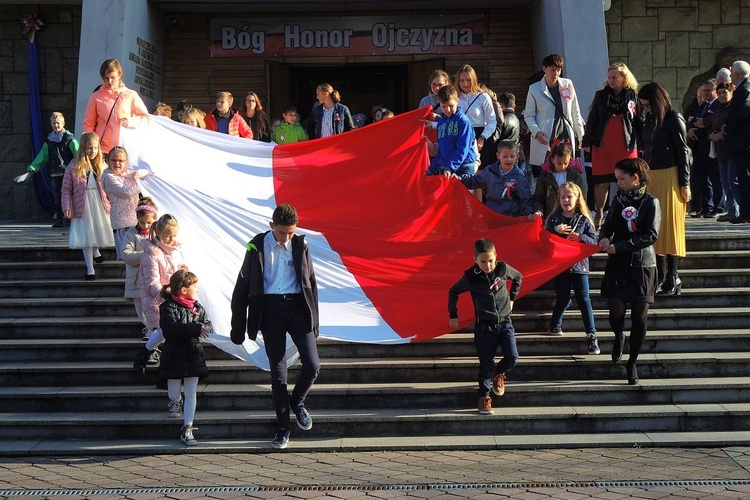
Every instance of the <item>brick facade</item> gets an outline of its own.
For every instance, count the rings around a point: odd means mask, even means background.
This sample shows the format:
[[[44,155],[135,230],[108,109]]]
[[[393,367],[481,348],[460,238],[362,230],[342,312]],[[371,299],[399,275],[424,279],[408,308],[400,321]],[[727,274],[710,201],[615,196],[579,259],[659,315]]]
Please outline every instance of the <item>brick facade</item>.
[[[81,19],[81,5],[50,5],[32,6],[30,5],[2,5],[0,12],[0,220],[45,220],[51,217],[39,207],[31,181],[18,186],[11,179],[24,172],[31,160],[31,146],[28,92],[28,43],[21,33],[22,25],[21,20],[27,13],[36,12],[45,25],[44,30],[37,34],[38,56],[39,60],[42,119],[45,134],[50,132],[49,117],[53,111],[61,111],[66,116],[66,128],[73,131],[75,124],[75,104]]]

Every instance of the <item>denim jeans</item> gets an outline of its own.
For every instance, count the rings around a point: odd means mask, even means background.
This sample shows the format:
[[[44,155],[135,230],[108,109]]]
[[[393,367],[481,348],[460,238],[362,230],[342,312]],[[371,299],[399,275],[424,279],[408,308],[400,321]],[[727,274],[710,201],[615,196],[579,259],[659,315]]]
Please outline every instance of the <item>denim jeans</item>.
[[[474,340],[480,364],[478,378],[480,396],[489,396],[491,389],[493,376],[502,373],[506,373],[515,366],[518,359],[518,353],[515,338],[515,332],[509,315],[498,324],[479,322],[475,324]],[[494,360],[498,346],[501,348],[503,356],[494,369]]]
[[[738,203],[739,197],[739,187],[737,177],[737,165],[736,160],[732,158],[724,161],[718,160],[722,186],[725,198],[725,208],[729,217],[737,217],[739,214],[739,207]]]
[[[476,173],[479,165],[478,161],[475,163],[469,163],[461,165],[456,171],[455,173],[459,178],[463,175],[468,175],[466,174],[472,175]]]
[[[557,298],[552,314],[551,327],[556,328],[560,328],[562,324],[563,315],[570,304],[570,293],[571,287],[574,291],[581,314],[586,334],[596,333],[592,305],[590,300],[589,279],[587,274],[565,272],[557,276],[554,281]]]

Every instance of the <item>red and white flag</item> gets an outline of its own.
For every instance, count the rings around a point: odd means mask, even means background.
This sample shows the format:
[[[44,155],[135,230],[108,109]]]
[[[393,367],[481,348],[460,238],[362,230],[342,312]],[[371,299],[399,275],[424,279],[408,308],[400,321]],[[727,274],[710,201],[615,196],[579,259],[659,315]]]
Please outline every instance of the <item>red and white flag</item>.
[[[248,339],[243,346],[234,346],[229,340],[231,295],[245,252],[245,245],[255,234],[268,230],[272,212],[279,203],[295,205],[300,217],[298,232],[307,235],[319,288],[321,337],[356,342],[379,343],[403,343],[430,339],[449,332],[447,306],[448,290],[473,263],[473,244],[478,238],[490,238],[497,247],[498,257],[523,273],[522,296],[596,251],[597,247],[567,241],[543,230],[540,221],[504,217],[483,206],[458,180],[424,176],[428,161],[421,120],[429,111],[426,107],[339,136],[287,145],[266,144],[195,128],[160,117],[152,117],[149,124],[121,131],[121,144],[128,150],[130,165],[153,172],[143,180],[143,192],[153,197],[161,214],[172,213],[180,223],[179,236],[188,266],[199,278],[200,296],[217,331],[211,341],[226,351],[266,370],[268,365],[263,348]],[[459,301],[459,316],[462,327],[473,323],[473,308],[468,295]]]

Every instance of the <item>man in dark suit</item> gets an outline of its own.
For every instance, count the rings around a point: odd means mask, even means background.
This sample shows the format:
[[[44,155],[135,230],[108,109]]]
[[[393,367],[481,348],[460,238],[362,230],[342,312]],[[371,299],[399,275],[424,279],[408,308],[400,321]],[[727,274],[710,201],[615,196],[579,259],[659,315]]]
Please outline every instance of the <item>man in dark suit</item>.
[[[739,216],[729,222],[742,224],[750,222],[750,80],[750,64],[745,61],[737,61],[732,64],[731,75],[732,82],[735,86],[735,91],[730,102],[728,119],[723,131],[729,135],[729,142],[731,153],[736,157],[739,189],[740,193],[739,206]]]
[[[721,209],[720,205],[722,194],[721,182],[717,159],[710,156],[710,150],[711,142],[708,138],[708,129],[705,124],[712,116],[718,103],[715,79],[710,79],[701,87],[704,101],[695,112],[696,119],[688,133],[694,154],[694,161],[691,173],[691,190],[693,191],[695,211],[690,216],[695,217],[714,218]]]

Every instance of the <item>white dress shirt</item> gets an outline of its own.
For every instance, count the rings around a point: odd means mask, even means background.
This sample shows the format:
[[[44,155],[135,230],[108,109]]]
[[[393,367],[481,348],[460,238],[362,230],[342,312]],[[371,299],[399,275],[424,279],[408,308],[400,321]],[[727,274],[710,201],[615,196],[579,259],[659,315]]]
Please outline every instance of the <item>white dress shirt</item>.
[[[298,282],[293,262],[292,249],[292,240],[290,239],[284,244],[280,244],[275,237],[273,231],[269,231],[264,238],[264,270],[263,274],[265,294],[286,294],[301,293],[301,288]]]

